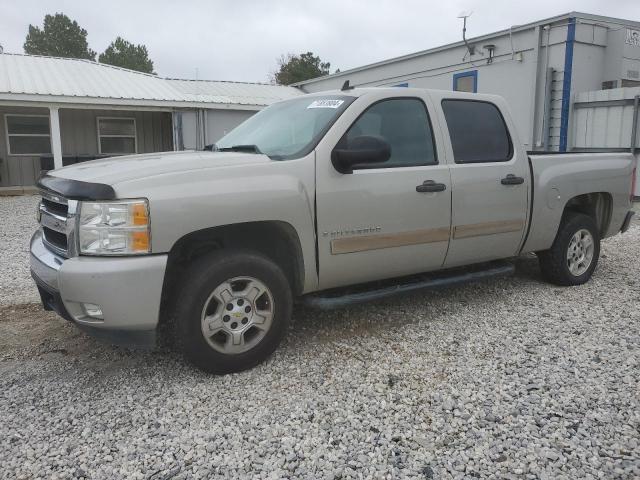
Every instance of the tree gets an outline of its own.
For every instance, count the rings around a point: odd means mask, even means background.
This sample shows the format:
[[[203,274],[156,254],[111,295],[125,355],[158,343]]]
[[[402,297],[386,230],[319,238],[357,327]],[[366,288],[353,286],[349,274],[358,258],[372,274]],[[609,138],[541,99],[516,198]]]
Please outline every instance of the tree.
[[[61,12],[54,15],[46,15],[42,30],[37,26],[29,25],[28,33],[23,47],[26,54],[30,54],[95,60],[96,53],[88,47],[87,38],[87,31],[79,26],[77,22],[72,20]]]
[[[323,63],[319,56],[314,56],[312,52],[307,52],[299,55],[288,54],[287,56],[283,55],[277,60],[279,69],[273,75],[273,80],[280,85],[289,85],[293,83],[329,74],[330,62]]]
[[[118,36],[99,57],[99,62],[142,72],[156,74],[153,71],[153,61],[149,59],[147,47],[143,45],[135,45]]]

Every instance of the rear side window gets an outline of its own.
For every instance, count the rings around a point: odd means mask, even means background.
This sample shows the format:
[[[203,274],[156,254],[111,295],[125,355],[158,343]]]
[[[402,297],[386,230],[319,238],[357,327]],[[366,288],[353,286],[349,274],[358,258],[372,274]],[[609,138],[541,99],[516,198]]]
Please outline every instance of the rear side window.
[[[361,135],[378,136],[382,137],[391,145],[391,157],[387,162],[368,165],[358,165],[357,169],[368,168],[383,168],[428,165],[437,164],[437,160],[430,120],[425,105],[421,100],[414,98],[397,98],[378,102],[369,107],[353,124],[338,144],[348,146],[349,141]]]
[[[452,144],[455,163],[503,162],[510,160],[513,154],[512,143],[504,120],[498,108],[493,103],[471,100],[443,100],[442,104]]]

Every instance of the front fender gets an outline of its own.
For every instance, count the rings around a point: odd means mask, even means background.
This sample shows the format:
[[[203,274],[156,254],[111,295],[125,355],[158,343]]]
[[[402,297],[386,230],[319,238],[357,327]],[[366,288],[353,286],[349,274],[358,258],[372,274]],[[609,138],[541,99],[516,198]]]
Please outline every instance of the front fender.
[[[168,253],[178,240],[192,232],[214,227],[251,222],[270,221],[283,222],[292,226],[298,235],[303,255],[306,286],[312,285],[316,274],[315,257],[314,206],[315,195],[314,156],[313,152],[306,157],[294,160],[272,161],[257,164],[229,166],[172,173],[114,185],[119,198],[142,196],[149,199],[152,247],[153,253]]]

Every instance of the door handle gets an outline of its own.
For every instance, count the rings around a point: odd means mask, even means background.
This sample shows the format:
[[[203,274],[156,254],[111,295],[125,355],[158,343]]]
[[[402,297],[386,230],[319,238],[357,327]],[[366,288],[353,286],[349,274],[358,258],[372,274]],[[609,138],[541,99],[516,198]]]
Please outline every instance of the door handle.
[[[501,184],[504,185],[518,185],[524,183],[524,179],[523,177],[519,177],[512,174],[508,174],[506,177],[501,179]]]
[[[442,183],[437,183],[432,180],[426,180],[420,185],[416,186],[416,191],[420,193],[436,192],[440,192],[446,190],[446,185]]]

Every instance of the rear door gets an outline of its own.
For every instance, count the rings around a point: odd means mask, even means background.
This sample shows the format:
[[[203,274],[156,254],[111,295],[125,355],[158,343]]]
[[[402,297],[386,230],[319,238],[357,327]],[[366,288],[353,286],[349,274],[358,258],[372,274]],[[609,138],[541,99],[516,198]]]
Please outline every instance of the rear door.
[[[530,186],[530,176],[526,153],[519,145],[519,140],[510,134],[512,124],[508,123],[498,105],[502,100],[477,100],[471,95],[449,98],[443,93],[439,100],[443,122],[449,133],[449,146],[453,162],[450,166],[452,186],[452,237],[444,267],[449,267],[509,257],[517,254],[524,236],[527,223]]]
[[[430,119],[430,99],[420,93],[403,92],[396,98],[383,98],[387,94],[372,93],[359,98],[343,115],[317,148],[317,222],[320,289],[400,276],[442,267],[446,253],[450,234],[451,186],[448,168],[436,145],[442,143],[441,133]],[[382,136],[391,146],[391,157],[388,162],[381,164],[362,165],[349,174],[338,173],[331,163],[331,153],[334,148],[360,135]],[[421,187],[426,180],[439,185],[440,191],[425,192]]]

